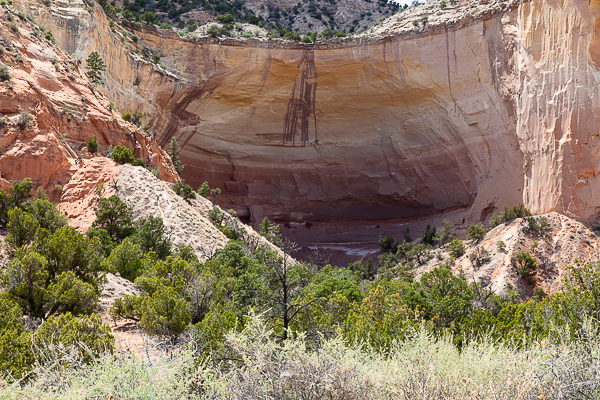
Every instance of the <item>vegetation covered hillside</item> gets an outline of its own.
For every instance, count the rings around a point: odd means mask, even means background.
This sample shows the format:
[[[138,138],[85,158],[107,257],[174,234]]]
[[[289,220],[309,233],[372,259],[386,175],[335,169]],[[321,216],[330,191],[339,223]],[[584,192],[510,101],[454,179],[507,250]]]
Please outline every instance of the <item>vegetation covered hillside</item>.
[[[430,230],[420,243],[413,243],[408,236],[399,244],[385,238],[381,243],[382,253],[378,260],[339,267],[312,262],[300,263],[269,245],[247,236],[238,221],[215,206],[208,212],[213,225],[230,239],[226,245],[200,263],[190,246],[174,246],[161,217],[155,216],[134,220],[130,206],[116,196],[94,198],[95,221],[85,236],[69,226],[41,189],[34,192],[31,180],[15,181],[7,192],[0,192],[0,221],[6,229],[3,252],[8,256],[1,273],[0,365],[6,398],[97,398],[102,395],[130,399],[171,398],[318,398],[320,392],[335,398],[413,398],[419,393],[438,398],[472,398],[493,392],[497,398],[537,398],[540,391],[555,399],[570,393],[584,393],[592,398],[598,394],[598,315],[600,264],[592,263],[571,267],[559,292],[547,297],[541,293],[527,302],[513,292],[500,296],[484,285],[454,275],[448,267],[465,249],[448,224],[437,234]],[[143,354],[114,353],[115,338],[98,313],[98,300],[108,273],[132,281],[137,290],[116,300],[110,309],[111,318],[133,320],[148,337],[159,338],[169,349],[170,361],[147,360]],[[417,278],[412,268],[427,251],[428,240],[448,243],[452,258]],[[259,233],[289,254],[295,247],[280,238],[278,226],[265,219]],[[197,195],[185,184],[177,184],[173,193],[191,201],[198,196],[215,197],[219,195],[204,184]],[[532,279],[538,261],[530,255],[523,264],[523,279]],[[495,218],[500,224],[526,211],[518,207]],[[482,229],[469,229],[472,241],[482,236]],[[543,219],[535,224],[543,235]]]
[[[182,1],[160,0],[156,2],[143,0],[111,2],[101,0],[100,3],[109,16],[133,23],[137,22],[158,25],[165,29],[175,28],[179,30],[195,31],[198,26],[210,22],[222,23],[226,31],[232,29],[234,24],[247,23],[266,29],[275,35],[292,37],[306,35],[312,32],[316,34],[323,33],[328,36],[338,32],[338,36],[356,33],[380,20],[390,16],[400,8],[396,3],[383,0],[364,0],[349,2],[342,0],[314,0],[302,2],[285,1],[271,2],[252,0],[204,0]]]

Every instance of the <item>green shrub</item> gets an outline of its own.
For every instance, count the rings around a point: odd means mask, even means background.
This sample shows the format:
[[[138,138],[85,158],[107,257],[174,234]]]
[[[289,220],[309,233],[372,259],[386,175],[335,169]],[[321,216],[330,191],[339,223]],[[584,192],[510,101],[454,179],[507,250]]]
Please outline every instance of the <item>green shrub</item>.
[[[455,258],[458,258],[465,254],[465,248],[464,244],[462,240],[458,238],[454,238],[449,245],[450,255]]]
[[[537,260],[528,253],[526,252],[519,252],[514,260],[519,276],[526,279],[530,279],[536,274],[537,264]]]
[[[147,11],[139,15],[139,20],[148,24],[154,25],[158,23],[158,19],[156,15],[152,12],[151,11]]]
[[[130,238],[125,238],[121,244],[114,248],[106,261],[112,270],[117,272],[124,278],[133,281],[143,273],[143,252],[139,244],[133,242]]]
[[[35,123],[36,121],[36,117],[32,115],[29,111],[21,111],[16,121],[16,124],[21,127],[25,127],[31,123]]]
[[[122,164],[129,164],[133,163],[135,159],[134,156],[134,149],[123,146],[116,146],[112,153],[112,159],[116,162]]]
[[[8,24],[7,24],[14,32],[18,32],[19,30],[18,26],[13,22],[8,22]]]
[[[118,243],[113,241],[106,229],[92,227],[87,230],[86,236],[90,239],[94,238],[99,241],[104,256],[108,257],[112,251],[117,245]]]
[[[4,376],[19,379],[24,373],[30,369],[34,362],[34,358],[30,345],[31,341],[30,334],[23,328],[22,312],[19,306],[4,296],[0,296],[0,371],[2,371]]]
[[[380,251],[383,253],[388,253],[395,252],[398,245],[391,236],[386,235],[382,237],[379,240]]]
[[[506,245],[504,241],[500,240],[499,239],[496,243],[498,253],[499,252],[504,252],[506,249]]]
[[[226,24],[230,24],[234,22],[235,21],[235,17],[231,14],[226,14],[224,15],[220,15],[216,17],[216,20],[219,22]]]
[[[112,240],[119,243],[125,238],[133,233],[132,220],[132,209],[118,197],[114,195],[108,198],[101,198],[94,210],[96,215],[96,219],[91,227],[96,228],[100,228],[104,229]]]
[[[283,249],[284,244],[279,231],[279,225],[273,223],[265,216],[260,225],[259,234],[264,237],[276,246]]]
[[[175,193],[191,204],[189,200],[197,198],[196,197],[194,191],[191,187],[183,182],[178,182],[174,184],[173,189]]]
[[[83,362],[90,363],[96,358],[105,353],[112,353],[114,350],[114,338],[108,326],[102,323],[100,314],[94,314],[77,318],[70,313],[66,313],[59,316],[50,316],[40,327],[33,337],[34,345],[41,351],[52,352],[54,347],[72,347],[76,349]]]
[[[27,206],[28,211],[38,223],[40,228],[46,229],[49,233],[53,233],[57,230],[67,225],[67,218],[58,211],[54,205],[49,200],[42,198],[38,198],[33,201],[28,203]]]
[[[96,239],[90,239],[81,234],[74,228],[70,226],[65,226],[50,234],[45,232],[41,232],[37,235],[33,244],[32,249],[43,255],[48,262],[48,266],[49,280],[52,281],[63,272],[72,271],[78,279],[90,284],[97,290],[99,295],[100,288],[105,279],[102,261],[102,250],[100,242]]]
[[[475,242],[479,242],[485,235],[486,231],[485,226],[476,224],[477,225],[470,225],[467,229],[467,239]]]
[[[469,259],[475,269],[478,269],[482,266],[490,261],[491,259],[490,255],[488,251],[482,248],[478,247],[477,246],[473,252],[469,254]]]
[[[94,136],[86,141],[86,145],[87,151],[91,154],[96,154],[98,151],[98,142],[96,137]]]
[[[424,235],[422,239],[422,243],[426,245],[433,245],[436,238],[436,228],[431,229],[430,225],[427,225]]]
[[[143,159],[141,158],[134,158],[134,159],[131,163],[132,166],[136,166],[145,167],[145,163]]]
[[[67,271],[56,277],[56,281],[52,283],[48,286],[48,293],[50,301],[46,303],[46,314],[61,313],[69,312],[75,315],[90,314],[96,309],[98,302],[98,292],[91,284],[84,282],[77,278],[72,271]],[[50,308],[48,304],[52,305]]]
[[[171,254],[171,249],[172,243],[165,238],[167,233],[162,218],[158,218],[151,215],[150,216],[137,222],[135,226],[136,230],[135,234],[131,236],[132,242],[140,245],[141,249],[144,253],[150,252],[154,252],[159,259],[164,259]]]
[[[552,232],[552,227],[545,216],[542,216],[537,219],[531,216],[525,218],[526,226],[521,229],[525,233],[536,233],[542,236],[546,236]]]
[[[56,42],[56,40],[53,35],[51,31],[48,30],[45,34],[45,39],[53,43],[54,45]]]
[[[132,113],[126,112],[122,114],[122,117],[125,121],[130,122],[132,117],[131,114]]]
[[[204,181],[200,187],[198,189],[198,194],[208,199],[210,195],[210,188],[208,182]]]
[[[10,75],[9,69],[7,65],[1,62],[0,63],[0,81],[7,81],[11,79],[11,73]]]
[[[141,314],[140,325],[147,334],[168,337],[174,340],[186,330],[191,321],[191,311],[188,303],[179,297],[176,291],[170,287],[159,287],[152,295],[147,297],[143,302],[141,306]]]
[[[219,207],[213,207],[208,213],[209,220],[214,224],[218,226],[221,226],[224,217]]]
[[[440,244],[444,245],[450,238],[452,234],[454,228],[454,224],[448,219],[444,219],[442,222],[442,227],[439,229],[438,234],[438,239],[440,243]]]
[[[168,146],[166,150],[167,153],[170,157],[173,165],[177,173],[178,173],[180,176],[185,166],[180,162],[179,156],[180,148],[174,136],[170,141]],[[206,197],[208,196],[203,196]]]
[[[513,219],[531,216],[531,214],[528,209],[526,209],[522,203],[512,207],[510,207],[507,205],[503,205],[503,209],[498,213],[492,216],[489,222],[490,227],[494,227],[499,225],[499,224],[513,220]]]
[[[13,254],[19,250],[22,249],[31,244],[34,239],[39,228],[39,224],[32,215],[16,207],[8,211],[8,225],[7,223],[8,233],[5,239],[6,246],[9,254]]]
[[[217,198],[221,193],[221,189],[217,188],[213,188],[215,189],[211,189],[210,194],[213,199],[212,203],[214,207]]]
[[[98,52],[92,52],[86,60],[86,64],[87,74],[92,84],[96,85],[101,83],[101,74],[107,69],[101,57]]]

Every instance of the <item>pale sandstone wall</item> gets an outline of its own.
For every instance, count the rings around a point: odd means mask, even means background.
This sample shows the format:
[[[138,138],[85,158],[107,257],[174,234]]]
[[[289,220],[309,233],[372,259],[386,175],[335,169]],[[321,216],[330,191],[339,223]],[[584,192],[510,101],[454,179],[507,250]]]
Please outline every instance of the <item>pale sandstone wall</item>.
[[[195,187],[205,180],[225,190],[219,202],[265,211],[270,216],[284,215],[300,221],[332,218],[367,219],[402,217],[470,206],[469,221],[479,220],[504,203],[512,204],[522,201],[535,213],[557,211],[588,220],[598,213],[596,198],[600,183],[596,178],[599,113],[597,76],[600,56],[597,34],[598,3],[575,0],[517,2],[439,9],[432,5],[395,17],[369,35],[310,46],[281,42],[204,39],[197,42],[178,39],[175,33],[143,28],[137,33],[146,45],[160,49],[166,71],[131,55],[108,28],[108,22],[97,5],[91,16],[78,1],[56,2],[49,8],[33,0],[15,0],[15,5],[31,12],[37,21],[53,30],[63,48],[81,58],[98,49],[107,63],[110,75],[106,83],[107,94],[121,110],[142,110],[164,144],[174,135],[183,147],[184,179]],[[428,28],[413,28],[411,21],[419,12],[430,15]],[[59,32],[65,24],[71,28],[64,36]]]

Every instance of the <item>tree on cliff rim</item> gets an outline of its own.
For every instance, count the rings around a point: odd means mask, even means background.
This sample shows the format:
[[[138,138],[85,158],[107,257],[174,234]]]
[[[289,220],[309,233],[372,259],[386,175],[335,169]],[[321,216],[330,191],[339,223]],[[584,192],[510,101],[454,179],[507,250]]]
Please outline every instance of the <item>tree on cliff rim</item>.
[[[179,154],[180,148],[175,138],[173,137],[170,142],[166,151],[170,157],[172,161],[174,167],[177,172],[180,176],[184,168],[184,166],[181,162],[179,158]]]
[[[92,84],[97,85],[101,83],[101,73],[107,69],[103,61],[98,52],[92,52],[86,60],[87,70],[87,74]]]

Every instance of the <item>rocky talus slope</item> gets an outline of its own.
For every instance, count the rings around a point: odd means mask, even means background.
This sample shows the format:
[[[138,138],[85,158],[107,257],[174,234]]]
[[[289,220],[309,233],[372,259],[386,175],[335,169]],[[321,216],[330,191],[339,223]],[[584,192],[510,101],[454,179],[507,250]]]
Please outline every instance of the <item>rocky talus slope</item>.
[[[208,213],[213,207],[212,202],[197,194],[195,199],[184,200],[173,191],[172,184],[158,179],[146,169],[129,165],[117,165],[110,159],[98,157],[90,160],[84,160],[83,164],[63,189],[62,200],[57,207],[69,217],[69,223],[85,233],[95,219],[94,207],[100,198],[116,195],[132,208],[134,221],[151,216],[162,218],[167,231],[168,239],[172,241],[174,246],[191,246],[200,261],[205,261],[215,255],[216,251],[223,248],[229,240],[209,219]],[[221,209],[225,221],[235,226],[240,234],[240,240],[248,243],[252,249],[265,245],[275,251],[281,251],[251,228],[243,224]]]
[[[544,215],[552,228],[547,235],[523,232],[528,223],[522,217],[492,228],[479,242],[467,241],[465,254],[457,259],[451,267],[454,273],[463,274],[466,279],[478,282],[500,294],[507,294],[511,285],[524,299],[534,295],[532,288],[539,287],[547,294],[553,293],[560,289],[569,266],[600,259],[600,239],[596,233],[580,222],[555,212]],[[531,281],[519,275],[516,260],[516,254],[526,252],[537,259],[537,271]],[[450,255],[447,247],[431,253],[431,258],[415,270],[416,277],[435,268],[442,262],[448,262]],[[475,252],[477,248],[487,250],[489,258],[478,265],[476,261],[470,260],[469,255]]]
[[[330,219],[385,219],[427,214],[464,207],[467,222],[483,219],[501,205],[522,202],[535,214],[554,211],[583,219],[595,218],[598,210],[594,195],[600,188],[596,150],[599,129],[598,40],[595,28],[600,3],[579,0],[462,2],[441,10],[436,1],[393,16],[374,29],[356,37],[307,45],[286,41],[216,39],[182,40],[175,33],[142,26],[136,31],[141,43],[158,51],[162,67],[136,57],[120,43],[121,31],[112,32],[99,6],[87,11],[80,1],[52,1],[49,6],[33,0],[16,0],[14,5],[34,15],[34,20],[54,30],[63,49],[79,58],[98,49],[108,64],[107,94],[123,110],[143,110],[146,122],[161,134],[161,144],[175,136],[183,147],[184,179],[196,186],[204,180],[225,190],[223,202],[270,215],[302,222]],[[137,45],[125,42],[131,50]]]
[[[85,141],[96,136],[101,152],[106,152],[110,146],[122,145],[135,148],[136,156],[143,159],[149,165],[158,169],[162,179],[175,182],[179,179],[172,166],[170,159],[154,139],[137,127],[124,121],[116,112],[107,108],[109,100],[91,86],[85,73],[78,63],[56,47],[40,28],[5,7],[0,7],[0,62],[5,65],[7,75],[0,84],[0,187],[6,189],[12,181],[31,177],[35,187],[43,187],[54,200],[59,201],[63,193],[62,189],[81,168],[94,164],[94,157],[85,151]]]

